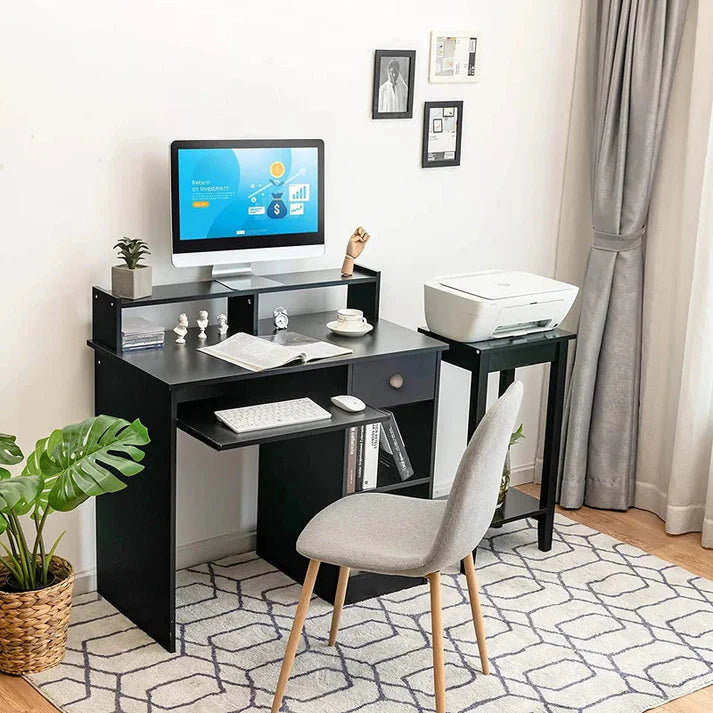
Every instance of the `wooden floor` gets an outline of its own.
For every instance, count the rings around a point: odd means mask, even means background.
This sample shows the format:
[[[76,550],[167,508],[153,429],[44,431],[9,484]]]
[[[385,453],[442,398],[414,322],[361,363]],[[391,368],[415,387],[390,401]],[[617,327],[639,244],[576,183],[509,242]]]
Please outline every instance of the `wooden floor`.
[[[682,567],[705,578],[713,580],[713,552],[700,547],[700,534],[673,536],[665,534],[662,522],[655,515],[638,510],[630,510],[625,513],[582,508],[576,511],[560,510],[565,516],[605,533]],[[0,674],[0,713],[57,713],[57,709],[49,703],[23,679]],[[654,709],[655,713],[707,713],[713,710],[713,686],[707,688]],[[533,495],[537,494],[537,485],[525,485],[520,488]]]

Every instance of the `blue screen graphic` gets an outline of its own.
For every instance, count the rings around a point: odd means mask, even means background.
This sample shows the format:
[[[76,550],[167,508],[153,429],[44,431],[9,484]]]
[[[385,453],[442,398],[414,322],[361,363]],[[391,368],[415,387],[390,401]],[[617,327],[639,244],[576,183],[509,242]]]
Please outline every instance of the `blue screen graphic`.
[[[180,240],[192,240],[318,232],[318,150],[314,147],[295,147],[291,148],[250,148],[178,149],[179,216]]]

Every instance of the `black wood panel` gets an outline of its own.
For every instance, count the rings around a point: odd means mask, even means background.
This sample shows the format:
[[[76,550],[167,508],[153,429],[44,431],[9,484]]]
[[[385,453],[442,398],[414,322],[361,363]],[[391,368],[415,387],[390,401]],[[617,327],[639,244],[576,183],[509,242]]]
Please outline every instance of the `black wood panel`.
[[[308,436],[298,440],[271,443],[261,446],[259,462],[257,536],[256,550],[258,555],[297,581],[303,582],[308,561],[296,552],[295,543],[302,530],[312,517],[326,506],[342,497],[344,458],[344,431]],[[322,598],[333,603],[338,571],[336,567],[321,565],[315,592]]]
[[[110,350],[115,351],[119,350],[121,346],[121,310],[118,298],[103,290],[94,287],[92,291],[92,340]]]
[[[382,319],[371,333],[361,338],[345,337],[334,335],[327,329],[326,323],[334,318],[334,313],[330,312],[290,316],[290,330],[351,349],[351,354],[313,362],[303,365],[294,365],[257,374],[196,350],[199,346],[215,344],[221,339],[216,327],[208,327],[206,340],[202,343],[197,339],[198,329],[190,328],[184,345],[176,344],[173,332],[167,332],[165,346],[161,348],[122,353],[115,356],[140,371],[155,377],[172,387],[216,383],[225,384],[232,380],[256,379],[266,375],[271,377],[283,373],[293,373],[393,355],[440,351],[448,348],[443,343]],[[258,333],[265,335],[274,333],[274,328],[271,320],[260,320]],[[90,341],[89,345],[100,352],[105,351],[100,344]]]
[[[435,393],[436,371],[437,361],[435,353],[428,353],[373,360],[367,363],[360,362],[354,363],[352,381],[352,393],[368,403],[378,407],[388,407],[411,402],[433,399]],[[395,386],[391,383],[394,378],[398,378],[402,386]]]
[[[228,298],[228,310],[227,317],[231,333],[244,332],[250,334],[256,334],[258,321],[258,294],[249,294],[240,296]]]
[[[177,425],[183,430],[216,450],[225,450],[289,439],[299,438],[315,434],[346,429],[384,421],[387,417],[383,412],[369,407],[358,413],[346,412],[321,399],[319,405],[331,413],[332,418],[327,420],[296,424],[284,427],[267,429],[239,434],[226,426],[216,418],[214,411],[237,406],[226,402],[223,398],[218,401],[208,400],[179,406]]]
[[[379,319],[380,285],[379,281],[374,283],[360,284],[350,284],[347,291],[347,307],[362,310],[367,321],[372,324],[376,324]]]
[[[249,286],[247,290],[234,289],[216,280],[155,285],[150,296],[133,300],[126,298],[117,298],[121,309],[133,307],[211,299],[247,293],[264,293],[301,290],[343,285],[352,286],[367,284],[377,284],[379,280],[379,272],[355,265],[353,277],[342,277],[340,270],[336,269],[315,270],[263,276],[266,282],[261,285]],[[93,288],[111,296],[109,291],[99,287]]]
[[[95,360],[95,411],[132,420],[139,418],[148,429],[151,441],[145,448],[144,471],[126,480],[128,487],[122,491],[97,498],[96,507],[98,592],[170,652],[175,650],[175,438],[175,408],[170,391],[161,383],[137,372],[118,359],[96,355]]]

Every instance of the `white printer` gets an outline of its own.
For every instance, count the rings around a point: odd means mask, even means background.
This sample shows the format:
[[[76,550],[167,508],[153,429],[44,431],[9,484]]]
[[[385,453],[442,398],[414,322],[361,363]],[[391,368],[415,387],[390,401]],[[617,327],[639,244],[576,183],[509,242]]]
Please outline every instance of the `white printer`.
[[[467,274],[453,275],[433,278],[424,284],[425,314],[429,330],[456,341],[471,342],[504,337],[509,337],[553,329],[559,325],[570,309],[578,292],[578,287],[527,272],[494,270]]]

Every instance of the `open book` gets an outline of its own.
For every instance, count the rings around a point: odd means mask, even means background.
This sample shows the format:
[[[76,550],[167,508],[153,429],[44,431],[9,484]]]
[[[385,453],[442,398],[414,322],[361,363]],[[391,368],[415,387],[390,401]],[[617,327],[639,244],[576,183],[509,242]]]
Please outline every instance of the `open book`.
[[[259,337],[244,333],[238,333],[215,345],[202,347],[197,350],[214,357],[219,358],[251,371],[260,371],[280,367],[296,361],[304,362],[352,353],[352,350],[321,341],[293,332],[280,332],[266,337]]]

